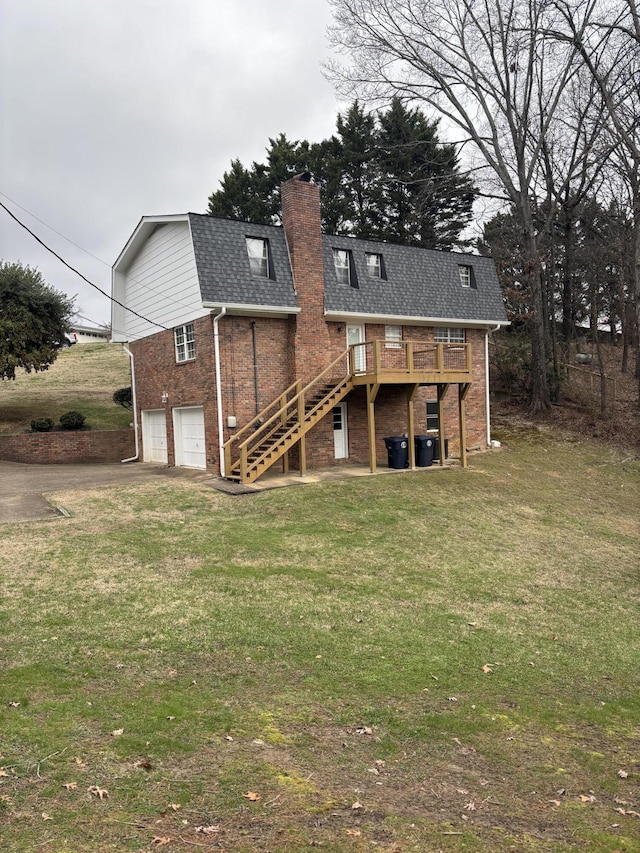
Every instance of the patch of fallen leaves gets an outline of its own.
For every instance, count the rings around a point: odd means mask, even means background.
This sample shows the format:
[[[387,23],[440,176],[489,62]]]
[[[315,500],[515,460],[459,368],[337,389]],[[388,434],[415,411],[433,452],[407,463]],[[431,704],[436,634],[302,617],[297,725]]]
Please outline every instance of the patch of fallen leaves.
[[[105,800],[109,798],[109,793],[107,789],[103,789],[95,785],[91,785],[87,790],[91,795],[101,800]]]
[[[252,791],[248,791],[242,796],[250,801],[255,802],[261,800],[261,796],[259,793]]]

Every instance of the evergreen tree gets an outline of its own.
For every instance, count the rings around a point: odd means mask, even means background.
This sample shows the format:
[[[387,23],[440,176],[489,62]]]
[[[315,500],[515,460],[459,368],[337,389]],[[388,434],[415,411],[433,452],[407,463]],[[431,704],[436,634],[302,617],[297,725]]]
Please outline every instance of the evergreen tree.
[[[55,360],[66,334],[70,329],[69,323],[73,310],[73,301],[47,285],[40,272],[18,263],[0,262],[0,379],[15,379],[16,368],[23,368],[27,373],[46,370]]]
[[[460,173],[455,146],[439,142],[437,122],[430,121],[417,109],[408,109],[395,97],[388,111],[374,115],[366,112],[357,101],[337,121],[337,134],[312,146],[306,141],[291,142],[284,133],[269,141],[266,164],[255,163],[247,170],[235,159],[230,170],[224,174],[220,188],[209,197],[209,214],[265,224],[278,224],[281,218],[279,188],[282,182],[302,171],[310,171],[321,188],[323,229],[327,232],[446,249],[460,243],[459,235],[470,220],[475,189],[470,179]]]

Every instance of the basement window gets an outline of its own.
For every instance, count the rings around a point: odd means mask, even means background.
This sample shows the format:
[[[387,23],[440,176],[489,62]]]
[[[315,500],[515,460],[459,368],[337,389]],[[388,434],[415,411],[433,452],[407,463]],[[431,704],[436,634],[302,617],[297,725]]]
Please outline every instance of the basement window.
[[[435,430],[439,430],[438,405],[437,400],[426,401],[426,425],[427,431]]]
[[[195,335],[193,323],[189,323],[175,328],[174,333],[176,360],[179,363],[195,359]]]
[[[455,343],[465,343],[465,333],[464,329],[447,327],[434,328],[434,341],[436,342]]]
[[[270,278],[269,248],[268,240],[262,238],[246,237],[246,244],[251,274],[253,277]]]

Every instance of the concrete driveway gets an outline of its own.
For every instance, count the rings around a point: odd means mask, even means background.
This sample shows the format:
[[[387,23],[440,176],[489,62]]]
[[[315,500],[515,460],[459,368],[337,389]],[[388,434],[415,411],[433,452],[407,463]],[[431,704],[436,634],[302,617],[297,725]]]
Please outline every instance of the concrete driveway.
[[[151,480],[175,470],[148,463],[68,464],[44,465],[4,462],[0,461],[0,523],[46,519],[60,516],[59,511],[42,496],[51,492],[72,489],[84,489],[98,486]]]

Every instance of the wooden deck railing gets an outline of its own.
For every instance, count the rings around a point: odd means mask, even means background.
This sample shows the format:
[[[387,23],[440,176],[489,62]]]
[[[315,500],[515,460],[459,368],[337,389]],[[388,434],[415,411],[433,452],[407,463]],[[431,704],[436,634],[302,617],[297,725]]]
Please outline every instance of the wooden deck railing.
[[[375,340],[351,346],[349,354],[351,373],[357,376],[372,375],[382,377],[386,374],[406,374],[409,380],[413,374],[426,373],[449,374],[462,373],[471,373],[471,345],[464,343],[429,343],[414,341],[395,341]]]

